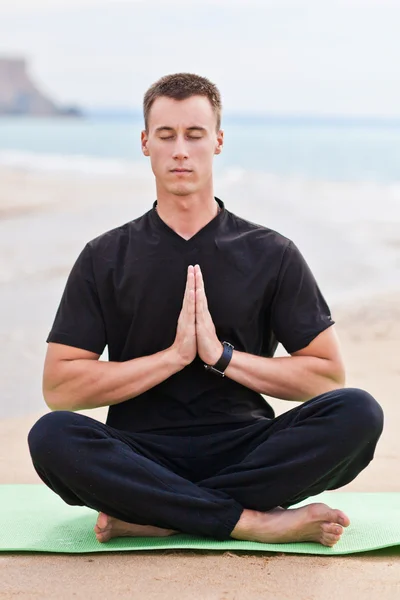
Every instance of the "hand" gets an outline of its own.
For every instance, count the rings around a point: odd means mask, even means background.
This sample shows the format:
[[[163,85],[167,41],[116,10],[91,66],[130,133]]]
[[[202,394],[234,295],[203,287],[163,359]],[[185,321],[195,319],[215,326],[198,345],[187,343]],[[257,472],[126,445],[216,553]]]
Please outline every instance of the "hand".
[[[195,321],[195,281],[194,268],[191,264],[188,268],[186,285],[182,308],[178,320],[176,336],[172,347],[176,352],[180,361],[185,366],[191,363],[195,358],[197,354],[196,328]]]
[[[196,321],[195,325],[197,341],[197,347],[198,353],[203,362],[210,365],[214,365],[220,358],[224,350],[223,345],[219,340],[217,336],[215,327],[210,313],[208,307],[201,270],[199,265],[195,265],[194,269],[196,297],[195,298],[195,313]]]

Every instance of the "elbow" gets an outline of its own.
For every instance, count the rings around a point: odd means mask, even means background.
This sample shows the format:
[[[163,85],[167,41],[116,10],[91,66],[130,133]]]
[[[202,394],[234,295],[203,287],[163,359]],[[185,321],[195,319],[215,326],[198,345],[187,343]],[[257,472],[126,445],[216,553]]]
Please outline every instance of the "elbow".
[[[345,387],[346,381],[346,375],[344,363],[340,360],[341,361],[336,361],[332,364],[330,374],[330,378],[336,386],[335,389],[340,389]]]
[[[329,370],[327,370],[322,377],[320,376],[313,386],[298,400],[304,402],[312,399],[317,396],[330,392],[344,388],[346,381],[346,376],[343,364],[336,364],[331,365]]]
[[[326,375],[323,382],[317,392],[317,395],[334,391],[345,387],[346,379],[345,370],[342,364],[337,364],[332,366],[331,370]]]
[[[44,400],[48,408],[52,411],[62,411],[60,410],[74,411],[78,409],[74,404],[61,390],[47,387],[43,384],[42,392]]]
[[[75,359],[71,354],[71,348],[61,346],[61,350],[56,346],[51,346],[46,357],[42,378],[42,394],[45,402],[49,409],[53,411],[62,411],[60,410],[73,411],[80,410],[85,404],[85,392],[86,386],[82,376],[82,372],[86,371],[86,361],[81,360],[79,356]],[[76,349],[73,349],[73,353],[76,353]]]
[[[43,397],[45,402],[47,406],[51,411],[66,410],[66,408],[62,400],[58,394],[55,394],[48,390],[43,390]]]
[[[301,402],[305,402],[323,394],[326,394],[330,392],[344,388],[345,385],[343,381],[335,378],[325,378],[324,380],[319,382],[319,384],[305,392],[297,398],[289,398]]]
[[[49,409],[53,411],[56,410],[60,410],[56,404],[56,398],[54,392],[54,391],[50,386],[46,385],[46,383],[44,378],[43,376],[42,387],[42,393],[45,403]]]
[[[321,387],[321,391],[318,393],[325,393],[339,389],[345,388],[346,378],[345,369],[343,364],[340,360],[336,362],[330,361],[329,369],[325,373]]]

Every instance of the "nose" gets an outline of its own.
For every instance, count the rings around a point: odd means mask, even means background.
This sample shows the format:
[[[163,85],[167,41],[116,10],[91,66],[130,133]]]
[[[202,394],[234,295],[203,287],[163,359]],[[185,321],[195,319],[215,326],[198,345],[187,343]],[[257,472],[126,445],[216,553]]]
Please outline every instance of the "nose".
[[[182,160],[188,158],[188,152],[187,143],[184,139],[184,138],[178,136],[176,139],[173,150],[173,158],[177,160]]]

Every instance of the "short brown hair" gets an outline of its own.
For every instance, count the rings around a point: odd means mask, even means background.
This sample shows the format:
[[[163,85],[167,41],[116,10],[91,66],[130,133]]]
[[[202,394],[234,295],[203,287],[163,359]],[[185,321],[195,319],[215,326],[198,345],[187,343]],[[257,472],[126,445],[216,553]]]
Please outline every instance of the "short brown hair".
[[[217,132],[220,128],[222,107],[220,93],[216,85],[206,78],[190,73],[178,73],[164,76],[153,84],[147,91],[144,96],[143,107],[146,132],[148,130],[148,126],[150,109],[156,98],[164,96],[178,100],[183,100],[196,95],[204,96],[208,98],[214,110],[217,120]]]

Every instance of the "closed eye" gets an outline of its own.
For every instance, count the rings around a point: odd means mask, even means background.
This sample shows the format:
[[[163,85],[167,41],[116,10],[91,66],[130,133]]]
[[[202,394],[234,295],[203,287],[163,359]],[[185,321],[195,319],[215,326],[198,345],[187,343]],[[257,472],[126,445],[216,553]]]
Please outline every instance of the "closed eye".
[[[202,139],[202,136],[187,136],[188,139],[193,140]],[[174,136],[168,136],[166,137],[161,137],[158,139],[165,140],[169,140],[174,138]]]

